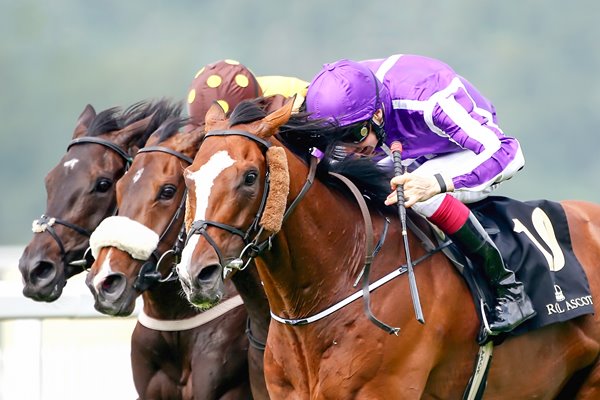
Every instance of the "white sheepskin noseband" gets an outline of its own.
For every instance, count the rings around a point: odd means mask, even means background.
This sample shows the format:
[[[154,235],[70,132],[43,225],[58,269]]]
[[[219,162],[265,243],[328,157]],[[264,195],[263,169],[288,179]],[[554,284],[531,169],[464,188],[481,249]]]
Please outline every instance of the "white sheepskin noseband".
[[[157,233],[140,223],[123,216],[114,216],[104,219],[92,234],[90,238],[90,245],[93,257],[96,258],[101,248],[110,246],[115,247],[130,254],[134,259],[143,260],[147,260],[158,245],[159,237]]]

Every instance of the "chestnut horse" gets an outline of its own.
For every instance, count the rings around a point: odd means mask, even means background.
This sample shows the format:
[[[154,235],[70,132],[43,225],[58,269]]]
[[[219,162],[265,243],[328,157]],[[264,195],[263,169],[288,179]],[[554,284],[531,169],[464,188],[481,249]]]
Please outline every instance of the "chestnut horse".
[[[94,296],[96,309],[104,314],[124,316],[132,313],[138,295],[143,297],[143,309],[132,335],[132,367],[135,386],[140,399],[250,399],[247,356],[249,342],[244,334],[247,315],[239,297],[230,284],[222,302],[211,308],[212,304],[204,306],[207,312],[192,306],[181,294],[181,287],[173,271],[173,257],[171,249],[175,247],[183,222],[186,194],[183,171],[192,161],[204,134],[203,130],[197,129],[187,133],[179,133],[180,119],[169,119],[149,139],[146,146],[138,152],[128,172],[117,183],[118,215],[105,219],[91,236],[90,244],[97,257],[86,278],[86,282]],[[152,242],[139,241],[147,235],[153,237]]]
[[[85,266],[84,257],[90,234],[104,218],[115,212],[116,199],[114,184],[125,172],[131,161],[132,154],[143,145],[150,134],[168,117],[181,112],[181,106],[173,106],[164,100],[153,102],[138,102],[122,112],[119,108],[111,108],[97,114],[91,104],[85,107],[78,120],[66,153],[58,163],[46,176],[47,205],[45,213],[33,223],[34,236],[24,250],[19,262],[19,267],[24,283],[23,294],[33,300],[51,302],[59,298],[68,279],[81,272]]]
[[[308,152],[301,154],[281,128],[305,116],[290,116],[291,103],[267,116],[251,121],[240,114],[253,112],[251,105],[241,103],[227,120],[216,106],[207,113],[206,137],[193,163],[186,171],[190,208],[198,234],[189,239],[178,267],[179,277],[189,299],[200,301],[221,296],[223,268],[238,267],[252,255],[265,288],[273,315],[288,319],[310,318],[357,291],[352,286],[362,271],[366,248],[365,235],[367,231],[355,198],[329,181],[326,174],[321,173],[307,191],[305,184],[309,175]],[[401,329],[397,337],[377,328],[364,314],[361,302],[357,300],[313,323],[290,325],[271,320],[265,357],[265,374],[270,396],[274,399],[460,399],[468,383],[478,348],[476,339],[480,326],[467,285],[454,266],[439,252],[414,267],[427,324],[421,325],[414,319],[407,276],[401,276],[371,292],[372,312],[380,319]],[[597,315],[586,315],[567,322],[550,325],[522,335],[510,337],[495,349],[485,393],[485,399],[600,399],[600,328]],[[578,201],[564,201],[562,205],[567,215],[574,252],[587,273],[593,297],[600,296],[600,271],[595,267],[600,259],[600,206]],[[392,220],[385,240],[373,262],[371,273],[373,280],[392,272],[405,259],[397,210],[372,212],[373,232],[381,238],[386,218]],[[410,251],[415,260],[427,254],[416,237],[409,232]],[[282,177],[282,169],[290,175]]]

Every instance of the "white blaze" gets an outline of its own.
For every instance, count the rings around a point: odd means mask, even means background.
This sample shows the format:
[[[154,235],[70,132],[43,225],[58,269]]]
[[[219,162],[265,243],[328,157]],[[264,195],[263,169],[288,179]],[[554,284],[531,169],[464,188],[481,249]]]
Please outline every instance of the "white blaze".
[[[193,180],[195,184],[196,206],[195,210],[194,221],[205,219],[206,211],[210,194],[216,178],[227,168],[234,164],[234,160],[229,155],[226,151],[219,151],[211,156],[208,162],[202,166],[199,170],[191,173],[186,173],[188,179]],[[194,235],[189,240],[182,252],[181,261],[177,267],[177,271],[180,276],[189,281],[190,277],[188,272],[188,268],[190,263],[192,254],[199,240],[199,235]]]
[[[141,177],[144,171],[144,168],[143,168],[139,170],[138,170],[134,176],[133,179],[133,183],[136,183]]]
[[[70,160],[65,162],[63,165],[65,168],[72,170],[76,164],[77,162],[78,164],[79,160],[75,158],[74,158]]]
[[[98,287],[106,277],[112,273],[112,269],[110,265],[110,259],[111,253],[114,249],[109,249],[107,254],[101,266],[99,271],[93,280],[93,286],[97,293],[98,291]]]

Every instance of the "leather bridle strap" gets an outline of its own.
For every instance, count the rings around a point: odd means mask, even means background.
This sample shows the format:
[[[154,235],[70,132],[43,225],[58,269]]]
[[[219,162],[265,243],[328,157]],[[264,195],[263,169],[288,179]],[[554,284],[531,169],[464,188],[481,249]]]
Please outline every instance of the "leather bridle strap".
[[[214,221],[199,220],[192,223],[186,242],[187,243],[193,234],[199,234],[207,240],[216,253],[222,266],[226,267],[222,253],[213,239],[211,238],[206,229],[210,226],[219,228],[241,237],[246,246],[237,260],[241,260],[248,250],[249,259],[255,258],[266,249],[270,247],[272,235],[258,244],[258,240],[263,230],[259,229],[255,238],[251,241],[249,241],[250,234],[258,228],[258,222],[263,212],[265,205],[268,192],[270,190],[269,179],[269,172],[267,171],[265,178],[265,186],[262,200],[255,218],[245,233],[238,228],[225,224]],[[312,156],[307,179],[296,198],[292,202],[284,214],[282,223],[286,220],[309,189],[314,181],[318,162],[318,158]],[[261,145],[267,150],[273,145],[264,139],[248,132],[239,130],[215,130],[208,132],[205,136],[205,140],[212,136],[242,136]],[[243,267],[234,269],[244,269],[248,264],[249,261],[245,263],[242,262]]]
[[[260,217],[264,209],[268,192],[270,187],[269,182],[269,173],[265,174],[265,185],[260,205],[257,214],[252,222],[246,232],[236,227],[226,224],[214,221],[204,220],[197,220],[192,223],[186,239],[186,245],[193,234],[198,234],[206,239],[217,254],[220,264],[225,266],[225,262],[221,251],[216,243],[208,233],[206,229],[211,226],[221,229],[241,237],[245,245],[249,245],[249,238],[252,232],[257,228]],[[216,130],[206,133],[204,140],[212,136],[241,136],[251,140],[268,149],[272,146],[270,142],[248,132],[239,130]]]
[[[82,137],[72,140],[67,147],[67,152],[73,145],[89,143],[99,144],[104,146],[114,151],[120,155],[126,162],[126,170],[132,162],[133,158],[124,150],[119,146],[113,142],[96,137]]]
[[[179,255],[178,250],[177,243],[173,247],[161,255],[155,250],[147,261],[143,264],[133,285],[140,292],[145,291],[157,283],[169,282],[177,279],[176,270],[174,266],[169,274],[166,278],[162,278],[162,274],[159,271],[161,262],[169,252],[173,252],[177,256]],[[191,165],[193,163],[193,159],[178,151],[162,146],[148,146],[138,150],[137,154],[155,152],[159,152],[171,155]],[[183,194],[182,199],[175,213],[167,226],[159,238],[159,244],[171,229],[175,222],[182,214],[185,207],[187,195],[187,187]],[[154,258],[155,262],[150,259]]]
[[[286,211],[283,217],[283,221],[285,221],[293,211],[299,203],[313,183],[316,175],[316,171],[319,159],[316,157],[312,156],[310,160],[309,172],[306,180],[297,197],[295,198]]]
[[[59,236],[56,232],[53,226],[57,224],[62,225],[73,230],[78,233],[89,238],[92,233],[87,230],[78,226],[58,218],[50,217],[42,214],[39,219],[34,220],[32,224],[32,229],[34,233],[48,232],[53,238],[58,245],[60,250],[61,256],[63,260],[66,255],[65,249],[63,244]]]
[[[150,146],[139,149],[137,153],[156,152],[160,152],[172,155],[186,162],[191,165],[193,163],[193,159],[180,152],[174,150],[163,146]]]
[[[54,217],[49,217],[43,214],[39,219],[33,221],[32,229],[34,233],[39,233],[47,231],[53,238],[59,247],[59,248],[63,262],[65,261],[66,253],[63,243],[53,227],[56,224],[63,225],[88,238],[91,236],[91,232],[81,227],[61,219]],[[96,137],[86,137],[88,136],[74,139],[67,145],[67,152],[72,146],[76,145],[90,143],[101,145],[114,151],[124,159],[125,163],[125,169],[127,170],[132,161],[132,157],[128,153],[115,143]],[[87,265],[85,258],[74,263],[79,263],[84,269]]]

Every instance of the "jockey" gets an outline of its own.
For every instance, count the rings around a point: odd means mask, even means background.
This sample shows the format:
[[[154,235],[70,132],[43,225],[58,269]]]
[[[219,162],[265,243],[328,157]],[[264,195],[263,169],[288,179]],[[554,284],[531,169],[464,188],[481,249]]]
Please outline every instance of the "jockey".
[[[487,233],[465,203],[478,201],[488,196],[500,183],[516,174],[524,166],[524,158],[518,140],[504,134],[497,124],[494,106],[476,90],[474,86],[444,63],[427,57],[412,55],[394,55],[384,59],[375,59],[356,62],[345,59],[325,65],[310,83],[306,97],[306,110],[313,118],[326,119],[337,124],[346,130],[345,151],[368,155],[383,151],[388,154],[378,162],[383,166],[393,168],[388,145],[395,141],[401,141],[403,149],[403,162],[409,172],[391,179],[392,192],[385,201],[388,206],[397,202],[395,187],[402,184],[406,198],[405,206],[410,207],[442,230],[483,272],[495,293],[496,300],[489,323],[492,334],[507,333],[535,315],[531,301],[512,271],[506,268],[498,250]]]
[[[294,77],[272,76],[256,77],[249,69],[237,61],[228,59],[219,61],[206,65],[197,72],[190,86],[187,99],[188,111],[191,121],[191,125],[196,126],[203,124],[205,115],[214,101],[218,102],[228,116],[236,105],[242,101],[264,96],[281,95],[287,98],[296,94],[295,106],[296,110],[303,101],[309,83]]]

